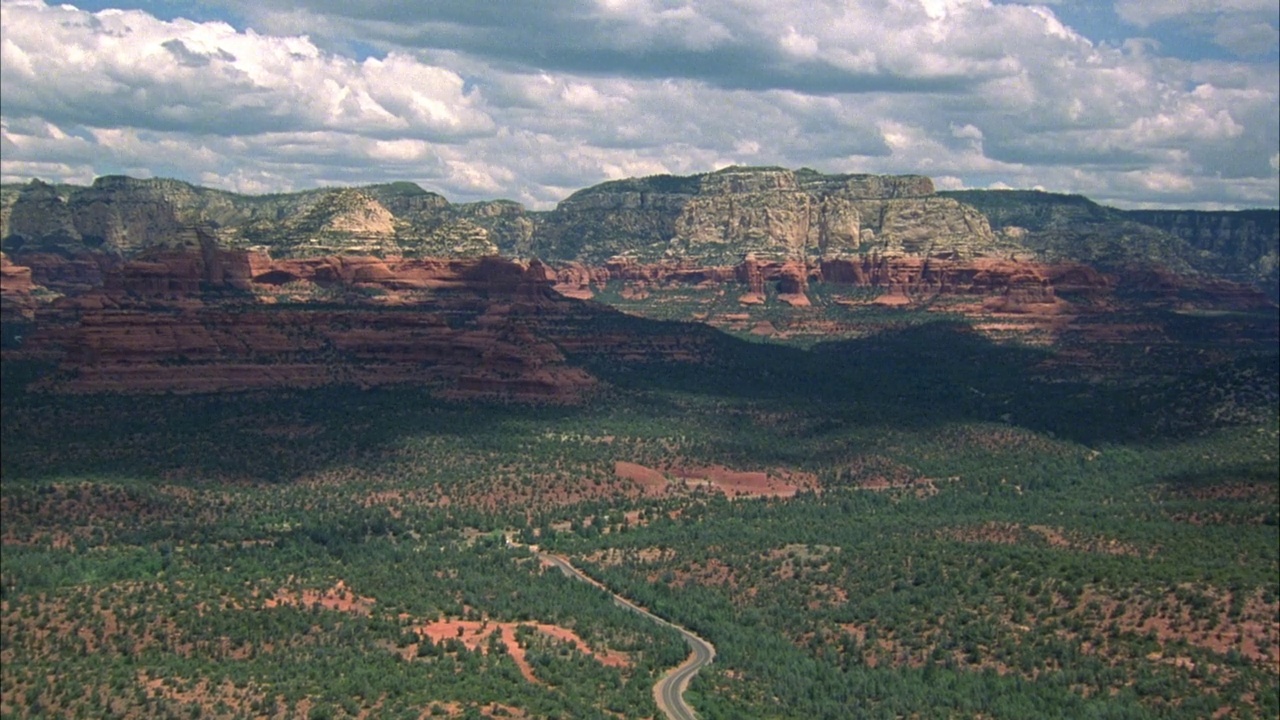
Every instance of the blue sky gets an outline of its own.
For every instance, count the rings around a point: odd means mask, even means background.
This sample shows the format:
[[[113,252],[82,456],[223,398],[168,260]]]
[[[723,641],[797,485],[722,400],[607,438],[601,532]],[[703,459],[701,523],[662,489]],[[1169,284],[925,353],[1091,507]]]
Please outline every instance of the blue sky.
[[[47,3],[42,0],[0,0],[0,173],[6,183],[31,179],[85,183],[102,174],[166,176],[243,192],[285,191],[326,185],[411,180],[457,201],[502,197],[546,208],[578,188],[617,177],[710,171],[731,164],[806,166],[829,172],[923,173],[943,188],[1019,187],[1081,193],[1116,206],[1231,208],[1280,206],[1280,11],[1275,0],[1064,0],[1034,4],[985,0],[524,0],[519,2],[348,0],[231,0]]]

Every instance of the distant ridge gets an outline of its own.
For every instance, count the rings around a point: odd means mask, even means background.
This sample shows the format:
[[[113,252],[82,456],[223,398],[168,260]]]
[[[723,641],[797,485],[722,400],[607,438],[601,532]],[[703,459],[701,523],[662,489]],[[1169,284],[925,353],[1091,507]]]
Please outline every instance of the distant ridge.
[[[509,199],[456,204],[409,181],[248,196],[176,180],[103,176],[87,187],[39,182],[0,185],[0,247],[9,254],[37,251],[114,253],[124,257],[174,241],[186,228],[199,227],[227,248],[263,248],[278,257],[303,257],[341,253],[428,257],[475,257],[495,254],[598,265],[620,255],[641,262],[663,261],[731,265],[750,255],[770,259],[881,256],[956,258],[991,257],[1083,262],[1105,270],[1153,263],[1181,273],[1207,273],[1259,287],[1274,299],[1280,296],[1280,211],[1121,210],[1100,205],[1085,197],[1028,190],[935,191],[931,179],[918,175],[825,174],[811,169],[733,166],[713,172],[685,176],[661,175],[608,181],[574,192],[551,211],[532,211]]]

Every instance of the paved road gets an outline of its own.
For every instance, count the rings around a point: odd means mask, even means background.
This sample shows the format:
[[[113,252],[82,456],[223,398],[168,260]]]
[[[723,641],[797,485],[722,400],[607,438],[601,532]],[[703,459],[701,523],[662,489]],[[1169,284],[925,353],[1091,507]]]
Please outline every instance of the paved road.
[[[679,632],[692,651],[689,657],[677,668],[664,676],[654,685],[654,697],[659,706],[671,720],[696,720],[696,714],[683,698],[683,694],[692,678],[700,669],[713,661],[715,654],[714,646],[682,627],[663,619],[640,607],[623,597],[609,590],[601,583],[586,575],[563,557],[541,552],[535,552],[541,559],[558,567],[565,575],[600,588],[610,593],[615,603],[661,625],[672,628]]]

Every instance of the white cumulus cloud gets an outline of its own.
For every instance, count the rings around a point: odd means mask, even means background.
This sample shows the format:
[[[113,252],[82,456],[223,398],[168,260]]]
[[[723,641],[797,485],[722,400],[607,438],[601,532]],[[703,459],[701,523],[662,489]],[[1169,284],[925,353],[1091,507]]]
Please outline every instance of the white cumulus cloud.
[[[1041,186],[1123,204],[1280,205],[1275,179],[1280,146],[1280,67],[1243,51],[1271,44],[1275,13],[1250,0],[1167,2],[1120,0],[1115,10],[1137,37],[1120,40],[1091,37],[1057,12],[1071,5],[985,0],[732,0],[525,0],[517,3],[284,0],[169,2],[169,20],[136,7],[92,12],[35,0],[0,0],[0,172],[8,182],[32,177],[78,181],[109,172],[171,176],[246,191],[297,189],[326,184],[413,180],[458,201],[503,196],[544,208],[583,186],[624,175],[704,172],[732,163],[812,167],[833,172],[926,173],[946,187]],[[1236,60],[1168,54],[1164,27],[1237,44]]]

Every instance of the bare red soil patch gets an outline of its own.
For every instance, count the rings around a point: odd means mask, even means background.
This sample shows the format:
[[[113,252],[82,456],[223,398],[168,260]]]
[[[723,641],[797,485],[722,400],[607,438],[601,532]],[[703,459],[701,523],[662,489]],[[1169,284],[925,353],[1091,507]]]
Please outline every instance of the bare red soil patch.
[[[414,632],[436,644],[455,639],[473,651],[488,652],[491,637],[496,633],[500,642],[518,666],[522,674],[529,682],[540,683],[527,659],[525,647],[517,640],[517,629],[522,627],[532,629],[553,640],[569,644],[584,654],[609,667],[629,667],[631,663],[625,654],[613,651],[598,651],[593,649],[573,631],[559,626],[543,623],[527,623],[459,620],[442,620],[415,627]]]
[[[615,473],[618,477],[635,483],[641,486],[645,495],[652,497],[661,495],[666,491],[668,484],[666,477],[661,472],[635,463],[618,460],[615,464]]]
[[[702,482],[707,483],[725,493],[729,497],[750,496],[793,497],[801,487],[772,474],[761,471],[736,471],[716,464],[715,466],[683,466],[672,468],[671,473],[685,482]]]
[[[674,463],[659,470],[631,462],[620,461],[615,463],[615,475],[640,485],[646,496],[654,497],[690,489],[705,488],[722,493],[730,498],[745,497],[791,497],[803,489],[818,489],[817,480],[812,475],[786,470],[754,471],[738,471],[719,465],[686,465]]]

